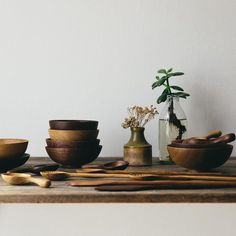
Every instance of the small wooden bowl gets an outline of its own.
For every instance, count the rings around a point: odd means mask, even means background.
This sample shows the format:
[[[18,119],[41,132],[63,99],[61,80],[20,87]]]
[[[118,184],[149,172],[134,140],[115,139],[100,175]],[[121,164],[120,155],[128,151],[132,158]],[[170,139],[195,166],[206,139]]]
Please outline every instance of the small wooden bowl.
[[[48,147],[57,148],[72,148],[87,147],[91,147],[98,146],[100,142],[100,140],[99,139],[95,139],[90,141],[63,141],[51,139],[46,139],[46,142]]]
[[[223,145],[220,145],[216,147],[202,148],[187,148],[173,147],[172,145],[168,145],[167,148],[170,156],[173,161],[177,164],[188,169],[191,169],[199,171],[204,171],[219,167],[220,166],[224,164],[229,158],[232,152],[234,146],[227,144]]]
[[[98,121],[90,120],[51,120],[49,121],[50,129],[59,130],[96,130],[98,126]]]
[[[21,157],[25,152],[27,148],[28,144],[28,140],[22,139],[0,139],[0,159],[12,158]]]
[[[85,141],[97,139],[97,138],[99,131],[100,130],[55,130],[49,129],[49,135],[51,139],[63,141]]]
[[[46,150],[50,158],[55,162],[65,166],[80,167],[85,164],[89,163],[95,160],[99,155],[103,146],[100,145],[95,148],[91,149],[92,148],[54,148],[46,147]]]

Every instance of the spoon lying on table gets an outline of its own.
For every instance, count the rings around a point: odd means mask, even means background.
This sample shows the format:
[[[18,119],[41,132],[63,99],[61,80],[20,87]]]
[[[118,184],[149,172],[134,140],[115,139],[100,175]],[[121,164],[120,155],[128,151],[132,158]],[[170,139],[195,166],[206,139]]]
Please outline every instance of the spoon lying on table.
[[[48,188],[51,184],[52,183],[48,180],[39,178],[32,177],[30,174],[16,173],[6,173],[1,175],[4,181],[12,185],[22,185],[30,183],[33,183],[39,186],[44,188]]]
[[[38,175],[40,175],[40,172],[43,171],[54,171],[58,169],[59,167],[59,165],[57,164],[39,164],[41,165],[27,166],[21,167],[13,169],[7,172],[8,173],[20,173],[27,172],[32,173]]]
[[[82,169],[96,169],[113,170],[123,170],[127,168],[129,164],[127,161],[121,160],[117,160],[119,161],[110,162],[103,164],[90,164],[84,165],[83,164]]]
[[[160,177],[156,175],[144,174],[135,174],[137,173],[131,174],[126,174],[100,173],[91,173],[73,172],[55,171],[44,171],[39,173],[46,178],[50,180],[56,180],[54,181],[64,180],[71,177],[75,177],[94,178],[130,178],[140,180],[152,180],[157,179]]]

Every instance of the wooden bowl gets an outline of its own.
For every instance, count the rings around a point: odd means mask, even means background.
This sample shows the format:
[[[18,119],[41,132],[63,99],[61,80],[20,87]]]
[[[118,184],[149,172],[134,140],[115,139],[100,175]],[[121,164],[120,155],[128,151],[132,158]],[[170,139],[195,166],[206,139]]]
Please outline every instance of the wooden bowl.
[[[100,130],[55,130],[49,129],[49,135],[51,139],[63,141],[85,141],[97,139],[97,138],[99,131]]]
[[[28,144],[28,140],[22,139],[0,139],[0,159],[12,158],[21,157],[25,152],[27,148]]]
[[[191,169],[199,171],[204,171],[212,169],[220,166],[224,164],[229,158],[232,152],[234,146],[227,144],[224,145],[220,145],[216,147],[202,148],[187,148],[173,147],[172,145],[168,145],[167,148],[171,159],[177,164],[188,169]]]
[[[17,167],[21,166],[27,162],[30,156],[30,155],[25,153],[25,154],[21,155],[23,156],[18,157],[8,158],[6,159],[0,158],[0,172],[2,172],[2,173]]]
[[[48,147],[57,148],[75,148],[84,147],[88,147],[93,148],[91,147],[98,146],[100,142],[100,140],[99,139],[95,139],[90,141],[63,141],[51,139],[46,139],[46,142]]]
[[[90,147],[82,148],[54,148],[46,147],[46,150],[50,158],[55,162],[65,166],[80,167],[85,164],[89,163],[95,160],[99,155],[101,151],[102,147],[101,145],[98,146],[92,149]]]
[[[51,120],[49,121],[50,129],[59,130],[96,130],[98,126],[98,121],[90,120]]]

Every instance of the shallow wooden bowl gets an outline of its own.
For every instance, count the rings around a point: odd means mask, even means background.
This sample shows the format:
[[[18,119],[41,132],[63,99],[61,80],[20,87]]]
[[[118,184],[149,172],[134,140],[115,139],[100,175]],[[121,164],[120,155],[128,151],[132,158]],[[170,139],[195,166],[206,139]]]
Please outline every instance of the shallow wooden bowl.
[[[59,130],[96,130],[98,126],[98,121],[90,120],[51,120],[49,121],[50,129]]]
[[[0,159],[11,158],[21,157],[25,152],[27,148],[28,144],[28,140],[22,139],[0,139]]]
[[[89,163],[95,160],[99,155],[101,151],[102,147],[100,144],[99,146],[95,147],[92,150],[90,147],[82,148],[54,148],[46,147],[46,150],[50,158],[55,162],[65,166],[80,167],[85,164]]]
[[[85,141],[97,139],[97,138],[99,131],[100,130],[55,130],[49,129],[49,135],[51,139],[63,141]]]
[[[220,166],[224,164],[229,158],[232,152],[234,146],[227,144],[224,145],[221,145],[216,147],[202,148],[186,148],[174,147],[170,145],[167,146],[168,151],[170,156],[173,161],[174,162],[179,165],[188,169],[191,169],[199,171],[204,171],[212,169]]]
[[[98,146],[100,142],[100,140],[98,139],[96,139],[88,141],[63,141],[51,139],[46,139],[46,142],[48,147],[57,148],[75,148],[84,147],[88,147],[93,148],[91,147]]]

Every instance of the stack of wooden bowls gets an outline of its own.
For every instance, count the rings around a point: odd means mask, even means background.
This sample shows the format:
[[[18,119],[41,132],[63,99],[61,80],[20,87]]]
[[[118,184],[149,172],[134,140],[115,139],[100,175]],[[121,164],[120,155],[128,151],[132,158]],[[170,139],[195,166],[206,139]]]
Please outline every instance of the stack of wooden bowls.
[[[88,120],[50,120],[49,123],[50,126],[49,133],[50,138],[46,140],[47,144],[46,150],[50,158],[57,163],[61,164],[65,166],[79,167],[83,165],[91,162],[95,160],[101,152],[102,146],[98,144],[101,142],[97,138],[99,133],[98,126],[98,121]]]
[[[22,139],[0,139],[0,171],[3,172],[19,166],[22,165],[29,159],[30,155],[25,153],[28,145],[28,140]]]

